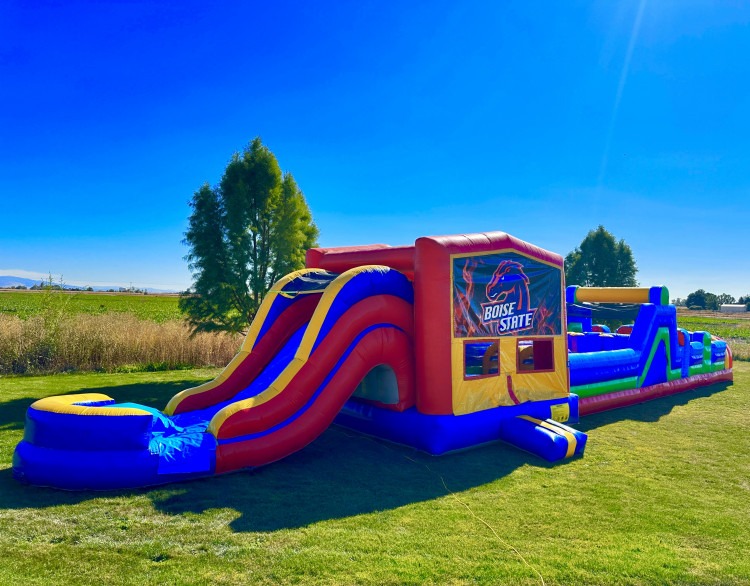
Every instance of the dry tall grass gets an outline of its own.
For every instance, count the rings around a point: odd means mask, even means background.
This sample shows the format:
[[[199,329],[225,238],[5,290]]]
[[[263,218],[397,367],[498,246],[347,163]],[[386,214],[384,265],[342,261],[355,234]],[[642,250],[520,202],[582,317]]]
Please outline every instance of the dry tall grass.
[[[727,342],[731,349],[732,353],[734,359],[739,360],[750,361],[750,342],[744,340],[740,340],[728,339]]]
[[[183,321],[170,321],[163,323],[142,320],[130,314],[113,314],[95,315],[77,314],[60,316],[52,320],[42,315],[23,320],[14,316],[0,315],[0,374],[49,373],[76,370],[83,371],[158,370],[197,366],[225,366],[241,346],[242,336],[229,334],[200,334],[191,338],[188,326]]]
[[[47,312],[24,320],[0,313],[0,374],[39,374],[72,371],[163,370],[187,367],[225,366],[241,346],[242,336],[238,334],[199,334],[191,338],[189,327],[182,321],[153,322],[125,313],[109,313],[101,315],[69,314],[62,312]],[[750,342],[744,339],[727,338],[736,360],[750,360]]]

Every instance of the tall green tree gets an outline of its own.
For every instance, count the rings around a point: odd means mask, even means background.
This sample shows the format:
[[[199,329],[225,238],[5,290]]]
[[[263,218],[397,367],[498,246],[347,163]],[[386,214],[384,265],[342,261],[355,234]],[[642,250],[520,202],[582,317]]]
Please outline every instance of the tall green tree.
[[[716,295],[716,294],[700,289],[689,294],[686,300],[686,305],[691,309],[695,308],[708,310],[719,311],[721,303],[733,303],[734,297],[727,294]]]
[[[203,186],[194,194],[190,204],[192,209],[184,242],[190,249],[186,258],[193,277],[193,286],[180,297],[179,307],[186,315],[194,331],[243,331],[252,319],[271,285],[283,275],[304,266],[305,250],[317,245],[318,230],[304,196],[290,173],[283,174],[275,156],[259,139],[255,138],[243,151],[232,156],[217,187]]]
[[[634,286],[638,284],[636,277],[637,269],[631,248],[622,239],[617,241],[614,236],[601,225],[596,229],[590,231],[578,247],[567,255],[565,259],[565,265],[566,283],[570,285],[591,286]]]
[[[718,294],[716,300],[719,307],[724,304],[735,304],[736,302],[735,298],[731,295],[726,293]]]
[[[707,293],[704,289],[700,289],[689,294],[686,299],[686,305],[690,308],[706,309],[707,303]]]

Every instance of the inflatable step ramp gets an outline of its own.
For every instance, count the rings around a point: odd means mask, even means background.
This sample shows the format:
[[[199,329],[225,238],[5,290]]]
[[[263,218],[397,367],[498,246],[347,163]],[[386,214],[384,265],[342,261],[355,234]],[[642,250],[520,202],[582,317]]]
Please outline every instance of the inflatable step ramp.
[[[503,420],[500,432],[500,438],[507,443],[552,462],[556,462],[576,456],[583,456],[587,439],[586,434],[552,419],[540,419],[526,415],[521,415]]]

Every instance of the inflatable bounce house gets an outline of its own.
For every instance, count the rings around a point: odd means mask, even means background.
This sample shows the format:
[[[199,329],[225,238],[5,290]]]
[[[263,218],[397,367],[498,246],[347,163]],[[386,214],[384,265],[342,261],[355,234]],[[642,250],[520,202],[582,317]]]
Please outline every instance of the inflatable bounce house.
[[[676,326],[676,315],[665,288],[608,289],[564,287],[563,257],[499,232],[419,238],[413,246],[367,246],[308,250],[306,268],[280,279],[265,297],[239,353],[215,380],[174,395],[163,411],[137,404],[115,402],[104,394],[84,394],[44,398],[28,409],[24,438],[14,453],[13,472],[19,481],[68,489],[106,489],[146,486],[260,466],[281,459],[307,445],[334,423],[437,455],[501,439],[553,462],[583,454],[587,436],[569,426],[582,415],[732,379],[732,360],[728,345],[704,332],[688,332]],[[633,324],[613,332],[593,323],[601,312],[619,304],[634,316]]]

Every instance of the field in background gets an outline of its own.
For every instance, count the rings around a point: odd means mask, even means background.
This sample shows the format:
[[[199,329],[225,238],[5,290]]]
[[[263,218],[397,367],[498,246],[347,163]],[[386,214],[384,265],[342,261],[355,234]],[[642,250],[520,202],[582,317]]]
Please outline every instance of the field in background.
[[[225,366],[241,346],[242,336],[226,334],[201,334],[191,337],[189,328],[184,321],[173,320],[161,323],[140,319],[128,313],[102,315],[79,315],[64,316],[52,323],[39,316],[32,317],[26,320],[0,315],[0,374],[35,374],[77,371],[96,371],[119,372],[171,370],[207,366]]]
[[[121,400],[162,407],[175,392],[213,377],[217,371],[17,377],[4,380],[0,404],[0,583],[33,585],[248,584],[476,584],[552,585],[750,584],[750,500],[750,439],[744,414],[750,411],[750,363],[737,363],[734,386],[717,385],[586,418],[577,427],[590,435],[585,457],[555,466],[503,444],[493,444],[439,458],[333,427],[300,453],[260,469],[146,490],[75,493],[23,486],[10,478],[11,453],[23,434],[24,411],[33,400],[49,395],[95,390]]]
[[[701,312],[678,309],[678,325],[690,331],[706,331],[727,341],[732,351],[734,358],[740,360],[750,360],[750,313],[730,314],[705,311]]]
[[[183,318],[178,308],[178,295],[150,295],[119,293],[101,293],[45,291],[7,291],[0,291],[0,314],[15,316],[24,319],[43,313],[51,303],[71,314],[100,315],[110,313],[129,313],[141,319],[154,321],[160,323],[171,320],[179,320]]]
[[[168,370],[185,368],[226,365],[239,349],[243,336],[228,334],[202,334],[191,337],[190,331],[177,307],[178,298],[173,296],[42,291],[38,292],[14,292],[0,292],[0,374],[42,374],[75,371],[100,371],[115,372]]]
[[[242,336],[226,334],[204,334],[191,338],[177,306],[178,296],[45,291],[0,291],[0,374],[37,374],[74,371],[108,371],[161,370],[226,365],[240,347]],[[678,311],[678,324],[692,331],[706,330],[727,340],[737,360],[750,360],[750,314],[731,315],[705,312]]]

